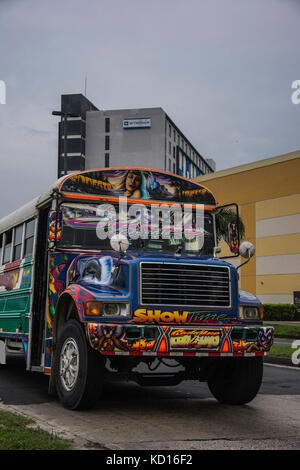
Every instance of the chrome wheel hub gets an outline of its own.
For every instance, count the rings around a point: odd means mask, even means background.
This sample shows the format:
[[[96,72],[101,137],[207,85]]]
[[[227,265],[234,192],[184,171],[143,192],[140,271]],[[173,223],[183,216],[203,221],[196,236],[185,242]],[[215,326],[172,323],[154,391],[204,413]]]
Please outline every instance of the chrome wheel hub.
[[[71,391],[75,386],[77,380],[79,369],[79,352],[78,347],[76,341],[72,338],[67,338],[63,345],[60,356],[60,363],[59,368],[61,380],[63,386],[67,391]]]

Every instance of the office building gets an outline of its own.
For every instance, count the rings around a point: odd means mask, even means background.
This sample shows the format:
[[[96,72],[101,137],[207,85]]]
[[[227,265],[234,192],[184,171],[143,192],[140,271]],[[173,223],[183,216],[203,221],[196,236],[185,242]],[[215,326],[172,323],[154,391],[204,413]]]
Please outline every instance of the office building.
[[[75,114],[79,115],[66,118],[67,125],[65,129],[63,119],[60,124],[59,139],[59,176],[65,173],[79,170],[105,167],[128,166],[148,167],[168,171],[190,178],[211,173],[215,170],[216,166],[214,160],[204,158],[162,108],[150,108],[113,110],[105,111],[99,110],[82,95],[62,95],[62,112]],[[65,130],[66,128],[66,146],[64,146]],[[67,162],[65,162],[65,151]]]

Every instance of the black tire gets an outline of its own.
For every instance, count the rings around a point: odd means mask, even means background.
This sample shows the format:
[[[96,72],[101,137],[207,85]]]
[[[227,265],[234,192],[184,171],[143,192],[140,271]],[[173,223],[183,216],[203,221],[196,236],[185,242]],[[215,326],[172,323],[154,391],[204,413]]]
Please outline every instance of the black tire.
[[[70,320],[65,324],[58,341],[55,356],[55,385],[58,396],[63,406],[71,410],[88,409],[93,407],[100,396],[103,384],[104,366],[104,360],[99,353],[91,349],[87,342],[82,326],[77,320]],[[68,352],[70,358],[68,361]]]
[[[221,403],[233,405],[240,405],[248,403],[255,398],[261,386],[263,374],[263,357],[253,357],[236,358],[220,358],[215,360],[215,364],[212,364],[212,372],[207,379],[208,387],[215,398]]]

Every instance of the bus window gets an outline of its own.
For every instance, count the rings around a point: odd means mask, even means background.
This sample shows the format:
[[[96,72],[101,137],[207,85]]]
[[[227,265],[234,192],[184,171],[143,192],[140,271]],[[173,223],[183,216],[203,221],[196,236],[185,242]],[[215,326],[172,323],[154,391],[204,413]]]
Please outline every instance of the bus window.
[[[26,223],[25,236],[25,244],[24,257],[32,255],[33,251],[34,234],[35,220],[32,220]]]
[[[18,260],[21,258],[22,244],[23,229],[23,225],[20,225],[15,228],[14,246],[13,251],[13,261]]]
[[[12,230],[9,230],[9,231],[5,233],[5,241],[4,252],[3,263],[9,263],[10,261],[11,252],[12,236]]]

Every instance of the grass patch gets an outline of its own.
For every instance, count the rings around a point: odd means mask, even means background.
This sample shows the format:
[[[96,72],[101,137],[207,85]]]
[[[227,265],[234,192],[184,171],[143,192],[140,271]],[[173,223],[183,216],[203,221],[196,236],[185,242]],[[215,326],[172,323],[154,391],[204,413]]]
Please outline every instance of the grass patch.
[[[275,328],[274,334],[275,336],[284,338],[285,337],[287,338],[300,339],[300,326],[286,325],[274,324],[271,326]],[[267,322],[265,322],[265,326],[269,326]]]
[[[295,350],[289,346],[283,345],[273,345],[270,350],[268,354],[268,355],[273,356],[278,356],[282,357],[291,358],[292,355]]]
[[[45,431],[37,429],[31,429],[27,426],[34,424],[34,421],[19,415],[0,410],[0,450],[66,450],[70,449],[71,443],[56,436],[45,432]]]

